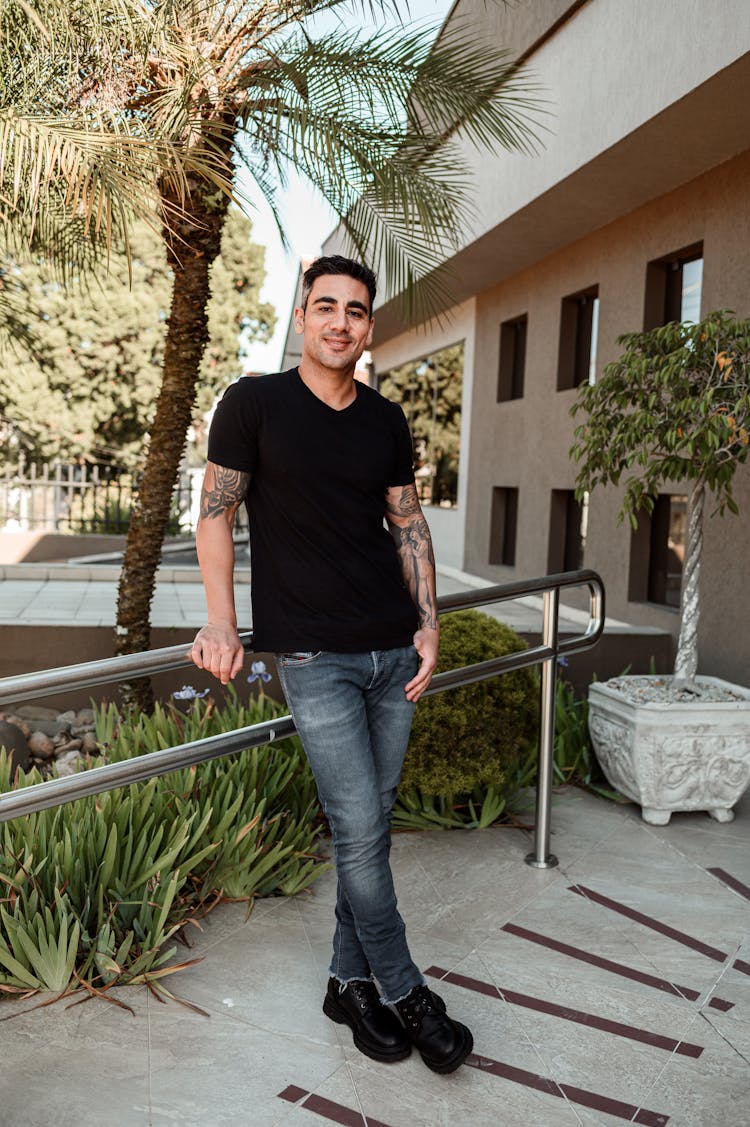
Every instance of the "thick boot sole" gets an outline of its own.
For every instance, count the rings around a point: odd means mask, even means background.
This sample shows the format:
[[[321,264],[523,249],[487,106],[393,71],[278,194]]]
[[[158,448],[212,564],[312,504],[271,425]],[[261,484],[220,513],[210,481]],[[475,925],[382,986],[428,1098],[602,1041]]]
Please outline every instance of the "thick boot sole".
[[[434,1072],[441,1074],[447,1074],[456,1070],[472,1052],[474,1045],[473,1036],[468,1028],[459,1022],[453,1022],[462,1031],[462,1042],[450,1057],[439,1061],[433,1060],[421,1053],[422,1059],[426,1066]]]
[[[354,1046],[364,1055],[376,1061],[383,1063],[392,1063],[408,1058],[411,1053],[411,1045],[407,1043],[402,1047],[391,1050],[386,1050],[363,1040],[359,1035],[356,1025],[347,1013],[337,1006],[330,996],[325,997],[322,1008],[325,1015],[336,1024],[346,1025],[352,1030]]]

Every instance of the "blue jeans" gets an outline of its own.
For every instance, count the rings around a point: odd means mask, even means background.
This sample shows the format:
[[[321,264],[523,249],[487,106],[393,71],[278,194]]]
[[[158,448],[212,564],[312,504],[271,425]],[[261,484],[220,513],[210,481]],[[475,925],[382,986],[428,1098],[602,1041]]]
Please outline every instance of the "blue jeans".
[[[399,913],[389,861],[390,821],[410,732],[414,706],[405,698],[404,687],[417,671],[418,660],[414,647],[350,654],[324,652],[275,655],[283,689],[317,784],[319,797],[331,828],[338,883],[331,975],[342,983],[376,977],[385,1003],[396,1002],[425,980],[409,954],[403,921]]]

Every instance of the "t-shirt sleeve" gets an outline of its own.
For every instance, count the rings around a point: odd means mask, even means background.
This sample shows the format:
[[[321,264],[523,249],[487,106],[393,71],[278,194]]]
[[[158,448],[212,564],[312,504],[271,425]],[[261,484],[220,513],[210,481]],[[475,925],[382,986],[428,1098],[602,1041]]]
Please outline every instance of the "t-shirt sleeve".
[[[209,431],[207,460],[217,465],[243,472],[254,473],[257,461],[258,431],[254,399],[248,387],[244,387],[239,382],[230,386],[216,407]]]
[[[414,458],[412,438],[405,415],[400,406],[396,406],[394,411],[396,435],[396,450],[388,487],[412,485],[415,481],[414,468]]]

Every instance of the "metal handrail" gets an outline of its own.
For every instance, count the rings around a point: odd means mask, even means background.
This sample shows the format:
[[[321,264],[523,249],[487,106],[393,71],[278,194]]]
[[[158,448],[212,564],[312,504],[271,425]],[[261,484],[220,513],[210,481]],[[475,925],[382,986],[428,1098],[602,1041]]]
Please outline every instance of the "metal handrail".
[[[596,572],[586,569],[529,580],[523,580],[439,597],[437,601],[439,613],[477,607],[536,594],[542,594],[542,643],[527,649],[436,675],[425,696],[538,664],[542,666],[541,686],[540,745],[536,801],[535,848],[525,859],[532,867],[547,868],[559,863],[549,849],[551,792],[554,745],[556,668],[559,656],[588,649],[597,643],[604,629],[605,600],[603,582]],[[225,755],[285,738],[294,733],[296,727],[290,715],[85,771],[71,776],[58,778],[0,795],[0,823],[18,817]],[[0,708],[20,701],[185,667],[193,667],[184,644],[165,648],[0,679]],[[589,619],[584,633],[560,641],[558,631],[560,591],[572,587],[589,588]],[[252,651],[252,631],[239,634],[245,651]]]

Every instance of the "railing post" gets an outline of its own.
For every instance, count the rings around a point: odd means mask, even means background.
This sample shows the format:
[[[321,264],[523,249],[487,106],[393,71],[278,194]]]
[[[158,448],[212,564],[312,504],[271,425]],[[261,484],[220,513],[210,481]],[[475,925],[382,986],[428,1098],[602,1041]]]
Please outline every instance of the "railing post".
[[[536,819],[534,851],[526,856],[525,860],[528,865],[538,868],[548,868],[557,866],[559,860],[550,851],[551,792],[552,788],[555,726],[557,656],[556,652],[541,663],[540,726],[539,753],[536,800]],[[555,651],[557,647],[559,601],[559,588],[555,587],[544,592],[543,605],[542,643]]]

